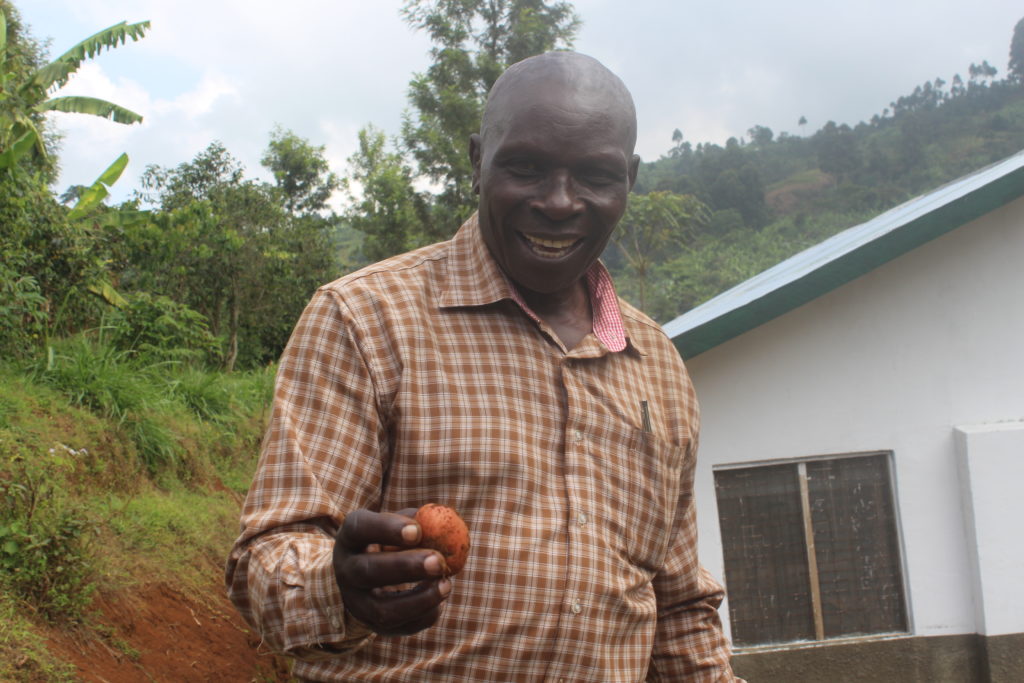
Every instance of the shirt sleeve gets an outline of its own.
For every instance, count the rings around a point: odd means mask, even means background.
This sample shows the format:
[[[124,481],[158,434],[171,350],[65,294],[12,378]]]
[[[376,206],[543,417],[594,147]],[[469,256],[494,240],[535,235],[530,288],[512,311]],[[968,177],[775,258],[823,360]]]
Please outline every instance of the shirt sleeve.
[[[315,295],[298,322],[279,365],[271,417],[263,444],[259,464],[242,512],[241,533],[228,558],[226,580],[229,598],[270,649],[301,659],[316,659],[346,653],[364,646],[374,634],[345,610],[332,568],[333,538],[348,510],[379,507],[386,437],[374,383],[344,304],[333,291],[321,290]]]
[[[698,563],[695,507],[692,494],[697,440],[695,431],[686,453],[679,498],[675,516],[672,540],[664,567],[653,580],[658,606],[656,634],[647,678],[649,682],[690,681],[697,682],[743,682],[732,674],[729,645],[723,633],[718,609],[724,597],[724,588]]]

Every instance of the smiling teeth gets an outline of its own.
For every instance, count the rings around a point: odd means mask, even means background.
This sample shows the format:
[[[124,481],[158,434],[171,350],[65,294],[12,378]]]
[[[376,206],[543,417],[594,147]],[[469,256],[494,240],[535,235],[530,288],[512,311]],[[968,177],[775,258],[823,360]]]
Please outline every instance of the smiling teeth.
[[[533,237],[525,234],[526,239],[532,243],[549,249],[562,250],[572,246],[576,240],[551,240]]]

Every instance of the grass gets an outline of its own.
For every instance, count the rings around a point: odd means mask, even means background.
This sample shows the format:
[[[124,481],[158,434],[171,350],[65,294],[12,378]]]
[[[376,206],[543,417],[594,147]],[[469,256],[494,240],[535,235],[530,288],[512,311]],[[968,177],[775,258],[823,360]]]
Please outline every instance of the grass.
[[[0,594],[0,680],[15,683],[45,681],[56,683],[70,682],[75,680],[75,667],[51,655],[47,649],[45,640],[38,632],[36,626],[27,616],[24,610],[6,594]]]
[[[173,363],[145,364],[86,336],[56,342],[48,354],[20,365],[0,361],[0,551],[0,681],[72,681],[72,669],[48,656],[38,619],[57,626],[67,623],[91,628],[90,598],[95,585],[111,590],[129,587],[141,577],[169,582],[201,599],[213,576],[219,576],[226,553],[237,532],[239,504],[251,478],[273,386],[274,368],[228,374]]]
[[[112,421],[135,446],[139,459],[152,473],[163,467],[179,465],[182,455],[180,447],[166,423],[158,418],[174,407],[160,381],[160,367],[145,366],[131,360],[127,353],[82,335],[68,339],[59,341],[49,348],[46,357],[35,362],[32,367],[33,376],[37,381],[50,385],[65,395],[72,405],[86,408]]]
[[[109,545],[119,548],[118,552],[106,568],[109,573],[120,576],[139,574],[139,568],[145,568],[144,574],[154,578],[172,580],[180,586],[192,589],[197,597],[208,587],[212,569],[219,570],[238,531],[238,500],[230,496],[213,494],[205,490],[190,490],[182,485],[170,491],[151,488],[128,498],[112,492],[101,505],[108,522],[106,532]]]

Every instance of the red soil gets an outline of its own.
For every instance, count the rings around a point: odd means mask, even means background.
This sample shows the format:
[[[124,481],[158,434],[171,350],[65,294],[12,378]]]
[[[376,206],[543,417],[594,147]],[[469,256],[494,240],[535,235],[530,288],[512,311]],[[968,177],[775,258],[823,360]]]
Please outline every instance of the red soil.
[[[98,611],[92,621],[101,625],[85,630],[53,630],[49,635],[49,650],[77,668],[77,680],[99,683],[109,683],[214,681],[218,683],[281,682],[290,680],[286,661],[272,655],[259,645],[259,640],[245,624],[225,597],[218,592],[211,592],[213,598],[199,602],[165,584],[154,584],[135,591],[130,597],[121,595],[97,597],[93,606]]]

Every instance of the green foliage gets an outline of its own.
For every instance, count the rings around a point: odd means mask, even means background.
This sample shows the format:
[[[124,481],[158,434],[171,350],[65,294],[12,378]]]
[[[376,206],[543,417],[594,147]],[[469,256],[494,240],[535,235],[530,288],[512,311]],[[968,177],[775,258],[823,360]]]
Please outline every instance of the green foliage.
[[[346,215],[351,226],[364,234],[363,254],[369,261],[376,261],[419,246],[419,228],[426,209],[422,198],[412,187],[412,173],[399,154],[387,151],[385,134],[373,127],[369,126],[359,131],[359,150],[348,159],[350,172],[344,184],[352,204]]]
[[[809,137],[797,137],[754,125],[750,130],[751,144],[732,138],[723,146],[704,143],[693,146],[677,130],[670,151],[658,161],[642,165],[635,192],[664,191],[693,194],[710,208],[710,220],[700,228],[688,250],[648,270],[646,288],[656,293],[646,311],[664,322],[751,276],[840,231],[872,217],[912,197],[1024,149],[1024,82],[1011,78],[995,81],[995,68],[984,62],[971,65],[967,83],[958,74],[948,83],[940,78],[924,83],[892,102],[882,113],[854,126],[829,122]],[[625,295],[638,298],[645,287],[636,269],[620,268],[615,274]],[[615,253],[608,260],[615,265]]]
[[[144,494],[127,498],[113,493],[106,503],[107,509],[117,513],[110,516],[110,527],[128,550],[146,554],[160,553],[164,570],[178,574],[197,574],[193,565],[197,551],[220,563],[226,548],[230,545],[237,528],[237,507],[228,501],[211,497],[202,491],[195,491],[179,486],[173,486],[167,491],[149,491]],[[198,576],[196,582],[205,582],[209,577]]]
[[[68,215],[68,219],[73,221],[85,217],[89,212],[97,207],[109,194],[109,189],[120,177],[127,165],[129,160],[127,154],[121,154],[94,182],[91,186],[82,189],[73,208]]]
[[[22,274],[13,259],[23,258],[23,254],[14,254],[12,259],[0,260],[0,354],[15,357],[27,353],[37,345],[45,333],[47,317],[46,300],[40,292],[39,285],[32,276]]]
[[[41,178],[18,172],[0,180],[0,259],[4,264],[8,292],[16,286],[29,301],[23,298],[18,308],[30,303],[31,319],[28,330],[0,327],[0,346],[10,347],[22,341],[42,342],[46,336],[67,333],[95,323],[104,306],[92,289],[106,280],[104,252],[92,227],[75,225],[67,220],[66,211],[55,200]]]
[[[124,44],[130,39],[136,41],[141,39],[150,26],[148,21],[132,24],[122,21],[79,42],[49,64],[37,71],[33,77],[33,84],[45,90],[63,87],[86,59],[91,59],[100,54],[104,49],[111,49]]]
[[[313,145],[293,132],[277,127],[272,133],[268,147],[261,159],[261,164],[273,173],[277,189],[281,192],[285,210],[292,215],[313,214],[325,210],[332,193],[340,187],[341,180],[331,171],[324,155],[325,147]]]
[[[193,310],[162,295],[154,296],[144,291],[131,294],[126,305],[111,312],[105,319],[106,332],[114,348],[127,353],[129,357],[154,362],[174,361],[197,362],[218,360],[221,352],[219,340],[210,333],[205,317]]]
[[[707,207],[691,195],[681,195],[664,191],[656,191],[648,194],[631,196],[626,211],[613,236],[614,242],[621,252],[637,283],[639,306],[643,311],[647,305],[648,273],[655,264],[666,260],[693,242],[697,226],[707,221]]]
[[[114,122],[124,124],[138,123],[142,121],[142,116],[121,106],[98,98],[85,96],[64,96],[47,99],[36,108],[40,111],[57,111],[69,113],[82,113],[110,119]]]
[[[374,258],[391,255],[415,245],[427,244],[449,238],[476,207],[471,185],[472,169],[468,153],[469,135],[478,131],[487,91],[506,66],[537,53],[570,46],[580,23],[570,3],[539,0],[492,0],[483,4],[474,0],[406,0],[402,12],[409,25],[430,35],[432,63],[425,72],[414,75],[409,86],[410,109],[403,117],[400,152],[386,152],[383,137],[370,127],[360,132],[360,150],[352,161],[357,174],[367,175],[372,182],[360,189],[362,202],[352,213],[360,216],[352,224],[367,234],[366,252]],[[417,193],[412,188],[422,182],[437,190],[432,193]]]
[[[131,353],[83,335],[54,342],[46,358],[36,362],[33,369],[36,378],[62,392],[73,405],[84,407],[116,422],[124,436],[135,448],[140,462],[151,472],[180,465],[183,450],[174,433],[159,416],[168,411],[170,401],[164,385],[154,379],[155,369],[132,361]]]
[[[230,389],[222,374],[203,371],[197,368],[185,368],[170,384],[170,389],[174,396],[184,404],[193,414],[202,419],[212,421],[222,421],[231,415],[233,401]]]
[[[68,457],[78,454],[66,446],[59,444],[44,454],[20,452],[9,453],[0,472],[0,585],[18,595],[49,619],[63,621],[81,619],[91,594],[93,568],[88,549],[88,533],[94,526],[79,507],[69,502],[64,483],[67,470],[72,467]]]
[[[37,41],[26,34],[18,10],[6,0],[0,0],[0,16],[3,26],[2,48],[0,52],[0,169],[12,169],[19,163],[32,173],[42,172],[48,180],[54,169],[53,162],[41,155],[28,155],[40,143],[46,144],[49,139],[42,113],[34,110],[39,98],[32,98],[23,86],[30,81],[43,65],[43,50]]]
[[[283,174],[280,188],[246,179],[241,166],[220,143],[213,143],[192,160],[169,169],[150,166],[142,179],[159,208],[150,221],[120,235],[125,265],[120,282],[129,291],[159,291],[205,316],[213,334],[225,338],[224,367],[250,367],[274,360],[279,355],[298,316],[317,286],[338,276],[338,268],[332,252],[331,237],[333,222],[313,213],[294,215],[287,209],[312,210],[319,200],[311,188],[333,186],[329,175],[314,183],[294,183]],[[287,163],[268,153],[270,163],[282,169],[321,169],[317,150],[292,134],[278,133],[290,156]],[[299,152],[313,154],[306,162],[297,162]]]
[[[9,3],[0,3],[0,15],[4,16],[5,40],[0,51],[3,107],[0,111],[0,153],[15,150],[13,157],[20,157],[24,153],[24,145],[30,138],[45,168],[47,163],[47,146],[40,116],[47,111],[57,111],[95,115],[125,124],[141,122],[142,116],[118,105],[95,97],[77,96],[51,97],[49,93],[64,86],[85,60],[95,57],[104,49],[111,49],[128,41],[141,39],[149,27],[149,21],[129,25],[124,21],[97,33],[82,41],[48,64],[38,66],[38,58],[25,63],[26,50],[8,52],[8,46],[26,42],[20,34],[20,20]],[[8,167],[16,158],[6,159],[0,154],[0,167]]]
[[[0,594],[0,680],[16,683],[36,683],[43,680],[52,683],[72,683],[77,680],[77,669],[73,664],[55,656],[49,652],[46,638],[37,632],[32,621],[24,608],[11,594]]]
[[[1024,83],[1024,17],[1015,26],[1011,42],[1008,66],[1008,71],[1009,77],[1019,83]]]

